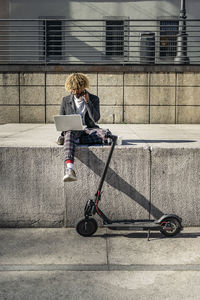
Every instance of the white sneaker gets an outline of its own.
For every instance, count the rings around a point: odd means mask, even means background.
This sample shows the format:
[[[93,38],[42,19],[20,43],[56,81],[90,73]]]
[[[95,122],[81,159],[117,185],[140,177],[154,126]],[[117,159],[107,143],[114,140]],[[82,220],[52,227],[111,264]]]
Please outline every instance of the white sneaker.
[[[59,136],[57,139],[56,143],[59,145],[64,145],[64,136]]]
[[[75,171],[71,168],[67,168],[66,171],[65,176],[64,174],[63,181],[66,182],[77,181],[77,179]]]

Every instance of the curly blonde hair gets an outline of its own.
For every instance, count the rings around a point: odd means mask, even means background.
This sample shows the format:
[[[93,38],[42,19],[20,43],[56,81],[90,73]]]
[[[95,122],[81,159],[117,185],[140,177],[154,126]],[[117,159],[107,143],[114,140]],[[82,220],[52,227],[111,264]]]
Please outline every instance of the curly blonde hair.
[[[65,83],[65,87],[67,91],[70,91],[74,89],[80,90],[79,89],[89,88],[89,80],[87,76],[85,74],[81,73],[73,73],[68,76]]]

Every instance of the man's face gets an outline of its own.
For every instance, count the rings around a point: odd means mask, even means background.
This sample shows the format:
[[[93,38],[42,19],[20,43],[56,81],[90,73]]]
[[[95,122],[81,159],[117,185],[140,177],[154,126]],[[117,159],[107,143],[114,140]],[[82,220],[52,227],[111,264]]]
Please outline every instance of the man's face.
[[[83,92],[85,89],[83,88],[81,89],[74,89],[72,90],[72,94],[76,96],[78,98],[80,98],[81,97]]]

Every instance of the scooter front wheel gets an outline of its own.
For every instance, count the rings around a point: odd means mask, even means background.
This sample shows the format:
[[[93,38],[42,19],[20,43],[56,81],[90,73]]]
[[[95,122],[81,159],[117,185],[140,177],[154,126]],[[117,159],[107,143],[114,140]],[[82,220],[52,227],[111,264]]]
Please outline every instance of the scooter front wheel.
[[[161,228],[160,232],[167,237],[171,237],[176,235],[180,232],[182,227],[180,221],[178,219],[171,217],[165,219],[159,224],[162,226],[162,230]]]
[[[87,237],[93,235],[97,230],[98,226],[96,220],[92,218],[91,218],[87,220],[85,219],[83,219],[78,222],[76,227],[76,231],[82,236]]]

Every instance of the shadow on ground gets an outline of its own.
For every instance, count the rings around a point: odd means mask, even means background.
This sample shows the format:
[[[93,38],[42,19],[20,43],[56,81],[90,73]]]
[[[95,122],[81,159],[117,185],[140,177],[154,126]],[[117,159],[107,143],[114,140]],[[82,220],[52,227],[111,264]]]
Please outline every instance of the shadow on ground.
[[[141,143],[187,143],[198,142],[195,140],[164,140],[166,139],[160,140],[148,140],[144,139],[144,140],[139,139],[141,140],[129,139],[125,139],[122,141],[122,145],[135,145]]]

